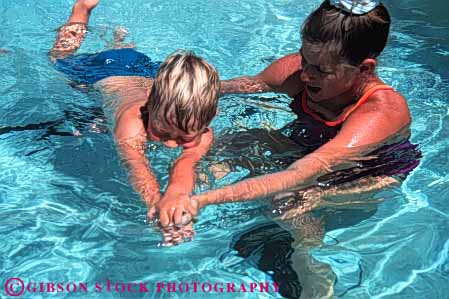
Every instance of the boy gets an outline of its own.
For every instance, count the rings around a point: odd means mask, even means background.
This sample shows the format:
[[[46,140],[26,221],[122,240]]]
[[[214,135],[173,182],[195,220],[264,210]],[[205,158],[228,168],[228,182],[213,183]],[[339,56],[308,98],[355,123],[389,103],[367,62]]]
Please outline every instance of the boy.
[[[114,135],[119,152],[130,173],[130,182],[148,206],[148,217],[152,218],[155,212],[159,212],[161,220],[165,222],[174,217],[181,217],[184,213],[195,214],[188,203],[195,181],[195,165],[208,150],[213,140],[212,130],[207,127],[216,114],[219,91],[219,77],[215,69],[204,60],[188,52],[177,52],[169,56],[166,61],[159,66],[144,55],[128,48],[110,50],[97,54],[71,56],[80,46],[85,36],[91,11],[95,8],[100,0],[78,0],[73,7],[72,13],[67,23],[59,29],[57,38],[49,56],[57,68],[66,74],[78,83],[92,85],[106,96],[106,107],[111,108],[115,119]],[[183,152],[174,164],[166,192],[161,196],[158,181],[151,171],[145,152],[145,144],[147,140],[158,141],[169,147],[183,146]],[[153,77],[157,70],[157,74],[154,80],[148,78]]]

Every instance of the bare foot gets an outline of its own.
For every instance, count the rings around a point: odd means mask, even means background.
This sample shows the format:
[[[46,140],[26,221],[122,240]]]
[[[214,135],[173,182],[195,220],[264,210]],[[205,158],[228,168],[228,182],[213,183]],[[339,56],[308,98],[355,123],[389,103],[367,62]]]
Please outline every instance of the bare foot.
[[[133,44],[125,44],[124,41],[129,32],[128,31],[125,27],[117,26],[119,27],[116,27],[114,32],[113,35],[114,41],[113,48],[117,49],[120,48],[135,48],[135,45]]]
[[[75,5],[83,6],[85,8],[90,11],[91,10],[95,8],[98,5],[99,1],[100,0],[78,0]]]
[[[78,23],[88,24],[89,18],[92,10],[98,5],[99,1],[100,0],[79,0],[73,5],[72,12],[67,23],[67,24]]]
[[[125,27],[119,26],[115,28],[114,35],[114,42],[117,43],[122,43],[124,40],[126,36],[129,32],[128,31]]]

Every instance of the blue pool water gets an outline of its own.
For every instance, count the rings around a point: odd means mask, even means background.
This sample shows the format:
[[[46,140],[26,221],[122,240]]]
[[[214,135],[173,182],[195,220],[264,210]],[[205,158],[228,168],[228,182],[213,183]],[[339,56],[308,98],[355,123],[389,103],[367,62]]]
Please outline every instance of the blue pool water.
[[[270,281],[269,275],[249,260],[239,256],[232,246],[241,234],[260,224],[270,223],[269,219],[259,213],[255,204],[237,204],[209,207],[202,212],[196,227],[197,235],[195,241],[171,248],[159,248],[160,236],[145,221],[145,208],[129,185],[114,148],[114,144],[98,98],[71,88],[64,76],[53,69],[46,57],[55,35],[55,29],[67,19],[73,1],[25,0],[19,2],[0,0],[0,47],[10,52],[0,54],[0,297],[5,295],[3,285],[9,277],[20,277],[27,281],[82,282],[147,282],[151,285],[159,281],[235,282]],[[412,141],[419,144],[424,156],[420,165],[397,190],[385,191],[382,196],[388,199],[375,207],[327,211],[323,244],[309,249],[314,259],[331,267],[336,276],[335,298],[447,298],[449,291],[449,174],[449,130],[448,88],[449,84],[449,11],[446,1],[388,0],[385,4],[390,8],[394,21],[389,45],[380,60],[379,75],[407,98],[413,118]],[[321,1],[266,0],[192,1],[121,1],[103,0],[93,14],[91,31],[79,53],[97,52],[106,48],[115,26],[125,26],[130,32],[129,40],[135,43],[140,51],[157,60],[163,60],[166,55],[179,48],[191,49],[215,65],[223,78],[256,73],[274,59],[299,49],[299,26],[307,15]],[[287,97],[268,94],[255,97],[225,96],[220,103],[221,115],[212,122],[218,136],[254,128],[279,128],[295,118],[286,108],[289,102]],[[148,294],[115,293],[63,294],[63,298],[176,298],[173,293],[157,293],[153,287]],[[177,151],[166,151],[150,157],[164,185],[167,181],[167,168]],[[272,293],[194,294],[195,298],[281,298],[279,294]],[[233,182],[248,174],[244,168],[212,183],[212,188]],[[207,173],[207,163],[220,157],[209,157],[199,168]],[[25,298],[44,298],[45,294],[26,294]],[[177,297],[192,298],[192,294],[177,293]],[[258,104],[260,98],[265,99],[263,107]],[[211,187],[201,184],[201,190]]]

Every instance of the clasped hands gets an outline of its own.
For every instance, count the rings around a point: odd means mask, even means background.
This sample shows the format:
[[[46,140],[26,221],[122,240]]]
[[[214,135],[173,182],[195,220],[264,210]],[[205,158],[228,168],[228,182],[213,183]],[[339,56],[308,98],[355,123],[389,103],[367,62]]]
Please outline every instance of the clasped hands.
[[[158,224],[162,234],[163,238],[162,246],[170,246],[177,245],[187,240],[192,240],[194,235],[193,224],[194,216],[196,216],[199,206],[198,201],[182,191],[174,191],[168,190],[162,197],[161,199],[148,205],[148,218],[151,220],[159,219]]]

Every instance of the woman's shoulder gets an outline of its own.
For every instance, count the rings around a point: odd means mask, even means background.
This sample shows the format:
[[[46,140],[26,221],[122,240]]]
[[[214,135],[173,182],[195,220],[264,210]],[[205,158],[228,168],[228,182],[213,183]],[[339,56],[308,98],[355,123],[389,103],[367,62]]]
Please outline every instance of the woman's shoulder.
[[[273,88],[276,92],[285,93],[291,96],[298,94],[303,89],[303,85],[300,80],[301,62],[301,58],[299,53],[293,53],[284,56],[278,59],[273,62],[260,73],[256,76],[260,79]]]
[[[399,93],[393,89],[380,90],[371,95],[364,104],[357,108],[346,120],[343,124],[341,132],[352,135],[357,135],[364,142],[369,141],[373,144],[379,143],[398,135],[403,135],[404,132],[409,130],[411,122],[410,112],[405,98]]]
[[[359,107],[360,108],[355,111],[360,110],[359,113],[370,113],[379,114],[390,117],[399,117],[400,119],[409,120],[410,116],[409,108],[406,100],[404,96],[391,87],[387,88],[378,90],[371,95],[369,97],[364,104]]]

